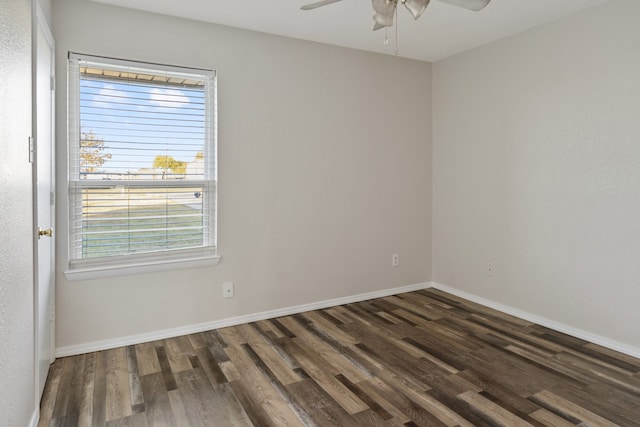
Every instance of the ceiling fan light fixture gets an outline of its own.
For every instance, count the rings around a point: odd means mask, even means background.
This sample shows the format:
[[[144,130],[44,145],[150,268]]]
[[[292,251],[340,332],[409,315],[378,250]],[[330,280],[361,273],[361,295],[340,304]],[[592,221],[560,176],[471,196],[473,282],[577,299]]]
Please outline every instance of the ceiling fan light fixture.
[[[397,0],[372,0],[372,5],[377,14],[384,15],[392,15],[395,10],[397,4]]]
[[[416,20],[420,17],[427,7],[430,0],[406,0],[403,2],[405,6]]]
[[[373,8],[376,12],[373,17],[375,23],[373,29],[375,31],[383,28],[394,26],[394,18],[396,11],[399,2],[404,4],[416,21],[421,16],[429,4],[431,0],[371,0]],[[480,11],[489,4],[491,0],[439,0],[445,3],[474,11]],[[301,6],[301,10],[309,10],[317,8],[342,1],[343,0],[316,0],[315,2]],[[396,39],[397,37],[397,27],[396,29]]]
[[[373,17],[376,23],[374,26],[374,30],[376,30],[385,27],[389,27],[393,26],[393,19],[395,10],[396,9],[392,10],[390,14],[386,15],[380,14],[381,13],[376,13]]]

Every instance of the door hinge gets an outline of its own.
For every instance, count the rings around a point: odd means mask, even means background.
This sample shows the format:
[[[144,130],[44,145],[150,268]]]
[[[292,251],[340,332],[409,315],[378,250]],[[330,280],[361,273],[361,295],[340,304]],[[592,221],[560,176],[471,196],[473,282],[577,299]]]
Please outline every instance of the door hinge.
[[[53,192],[50,192],[50,205],[53,206],[55,205],[55,192],[51,191]]]
[[[51,76],[50,79],[50,90],[53,91],[55,90],[55,76]]]
[[[35,159],[35,142],[34,138],[30,136],[28,139],[29,155],[29,163],[34,163]]]
[[[50,321],[54,321],[55,319],[55,306],[53,303],[51,306],[50,317]]]

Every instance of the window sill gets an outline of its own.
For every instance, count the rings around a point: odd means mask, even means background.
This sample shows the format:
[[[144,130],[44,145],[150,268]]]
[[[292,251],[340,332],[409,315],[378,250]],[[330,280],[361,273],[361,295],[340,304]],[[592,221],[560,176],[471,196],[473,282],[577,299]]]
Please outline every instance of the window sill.
[[[64,272],[65,277],[71,281],[78,281],[131,275],[175,270],[215,266],[220,262],[220,256],[216,255],[207,255],[205,256],[170,260],[166,259],[154,261],[142,261],[137,263],[118,265],[113,265],[94,267],[73,268]]]

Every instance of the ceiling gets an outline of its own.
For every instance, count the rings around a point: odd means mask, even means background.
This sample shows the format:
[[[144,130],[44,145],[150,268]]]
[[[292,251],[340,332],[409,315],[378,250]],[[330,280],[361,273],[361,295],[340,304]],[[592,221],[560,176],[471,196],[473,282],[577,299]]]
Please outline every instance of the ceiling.
[[[339,46],[393,55],[395,48],[395,27],[388,30],[389,43],[384,45],[385,29],[373,32],[373,10],[370,0],[345,0],[318,9],[307,11],[300,10],[300,6],[315,0],[92,0],[98,2],[224,25]],[[400,57],[432,62],[555,20],[608,1],[604,0],[494,0],[482,11],[474,12],[433,0],[424,13],[416,22],[404,7],[398,6],[398,48]]]

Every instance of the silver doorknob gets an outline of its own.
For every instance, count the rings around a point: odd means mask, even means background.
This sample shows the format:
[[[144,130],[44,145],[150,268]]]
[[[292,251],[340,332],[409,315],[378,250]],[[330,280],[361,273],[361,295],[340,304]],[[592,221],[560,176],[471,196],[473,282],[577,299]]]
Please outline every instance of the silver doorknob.
[[[53,235],[53,229],[51,228],[44,230],[39,227],[38,230],[38,236],[39,238],[43,236],[52,237]]]

